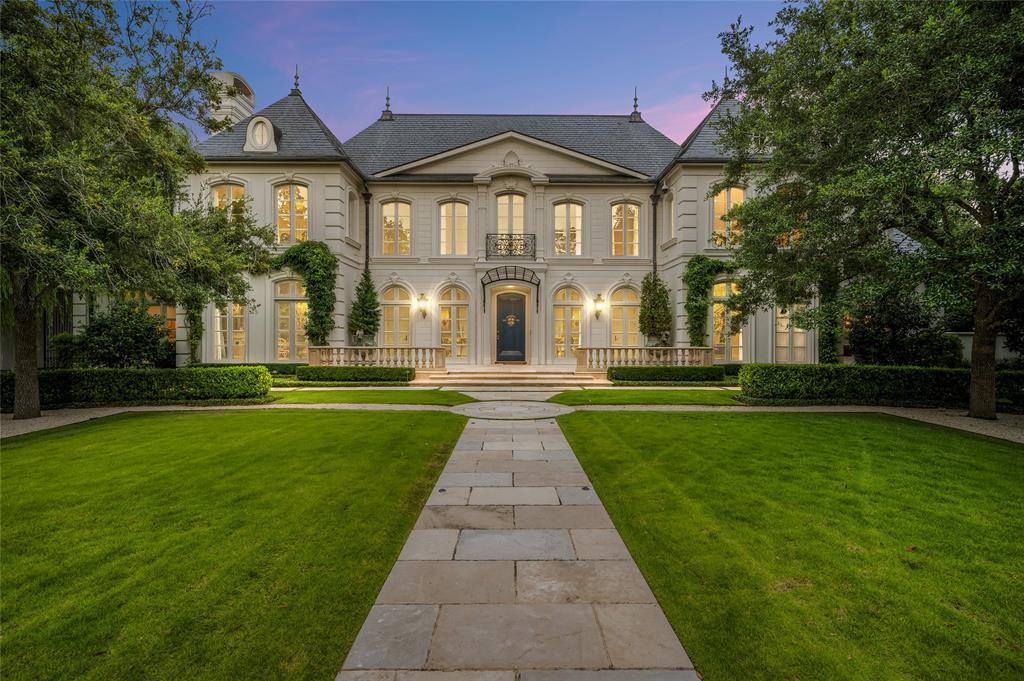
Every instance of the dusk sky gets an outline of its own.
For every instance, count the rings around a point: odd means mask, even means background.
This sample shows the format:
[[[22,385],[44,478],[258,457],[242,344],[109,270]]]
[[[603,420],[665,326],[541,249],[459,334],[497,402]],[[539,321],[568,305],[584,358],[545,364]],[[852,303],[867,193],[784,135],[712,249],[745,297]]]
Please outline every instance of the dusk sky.
[[[375,120],[383,106],[386,85],[391,87],[392,111],[415,113],[560,113],[625,114],[631,110],[634,85],[639,88],[639,103],[645,119],[677,142],[683,139],[709,109],[701,97],[713,79],[721,80],[726,64],[717,35],[739,16],[756,27],[755,39],[770,38],[768,23],[782,3],[770,2],[648,2],[484,3],[216,2],[213,16],[200,23],[200,37],[215,43],[225,69],[241,73],[254,88],[259,109],[289,93],[296,62],[299,66],[303,96],[343,141]]]

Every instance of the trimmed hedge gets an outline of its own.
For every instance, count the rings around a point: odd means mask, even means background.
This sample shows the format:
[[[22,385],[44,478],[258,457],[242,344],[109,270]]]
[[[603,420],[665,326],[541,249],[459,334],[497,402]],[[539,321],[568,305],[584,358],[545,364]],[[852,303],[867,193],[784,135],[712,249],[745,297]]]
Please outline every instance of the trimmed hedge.
[[[226,366],[221,368],[135,369],[102,368],[41,370],[39,376],[41,406],[46,409],[75,404],[143,403],[151,402],[177,402],[199,400],[226,400],[260,398],[269,394],[272,383],[271,375],[265,367],[246,367]],[[4,372],[0,377],[0,410],[7,412],[13,410],[14,392],[14,376],[12,372]]]
[[[795,400],[809,402],[876,404],[906,404],[960,406],[968,403],[970,375],[969,369],[916,367],[912,366],[748,364],[740,371],[739,380],[743,396],[763,400]],[[1024,406],[1024,372],[999,372],[997,376],[997,398],[1016,406]]]
[[[268,369],[272,375],[295,375],[297,368],[301,366],[308,366],[304,363],[199,363],[189,365],[189,367],[210,368],[221,368],[229,366],[247,366],[264,367]]]
[[[727,363],[720,365],[724,368],[726,377],[737,377],[740,371],[744,365],[743,363]]]
[[[713,366],[654,366],[632,367],[610,367],[607,372],[608,379],[614,381],[649,382],[687,382],[724,381],[726,374],[724,367],[720,365]]]
[[[414,379],[416,373],[414,368],[395,367],[351,366],[303,366],[296,369],[296,378],[301,381],[324,381],[372,383],[379,382],[407,382]]]

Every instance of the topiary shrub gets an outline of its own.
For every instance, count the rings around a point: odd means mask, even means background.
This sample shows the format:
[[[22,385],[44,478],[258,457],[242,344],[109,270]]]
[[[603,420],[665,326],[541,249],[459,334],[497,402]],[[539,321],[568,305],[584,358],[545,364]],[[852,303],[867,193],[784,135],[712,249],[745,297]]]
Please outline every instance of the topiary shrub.
[[[608,379],[614,381],[645,382],[719,382],[725,379],[725,369],[719,365],[714,366],[657,366],[635,367],[610,367],[607,372]]]
[[[407,382],[414,379],[416,373],[414,368],[398,367],[320,366],[301,366],[296,369],[296,376],[297,380],[312,381],[357,382],[363,383],[382,382]]]
[[[664,281],[656,273],[647,273],[643,280],[640,299],[639,328],[642,334],[647,338],[648,344],[659,346],[666,346],[669,342],[669,338],[672,328],[672,318],[669,291]]]
[[[369,270],[364,270],[356,291],[356,297],[349,312],[348,325],[352,341],[356,345],[371,345],[378,333],[380,322],[380,307],[375,288]]]
[[[217,368],[182,368],[178,369],[132,368],[120,369],[100,368],[43,370],[39,375],[41,406],[48,409],[71,405],[184,402],[196,400],[227,400],[260,398],[268,395],[272,384],[270,373],[265,367],[243,366],[226,366]],[[0,410],[9,411],[13,408],[14,376],[9,372],[5,372],[0,378]]]

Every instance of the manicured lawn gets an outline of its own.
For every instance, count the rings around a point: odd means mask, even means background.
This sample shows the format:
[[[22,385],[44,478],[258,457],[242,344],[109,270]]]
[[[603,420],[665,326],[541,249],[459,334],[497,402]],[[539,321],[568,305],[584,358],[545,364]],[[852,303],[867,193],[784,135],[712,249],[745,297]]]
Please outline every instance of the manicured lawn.
[[[410,390],[332,390],[272,392],[271,396],[281,403],[298,404],[325,403],[359,403],[392,404],[442,405],[452,406],[476,401],[474,399],[455,391],[443,391],[436,389]]]
[[[640,404],[661,405],[668,404],[691,405],[740,405],[733,397],[738,391],[710,390],[636,390],[586,389],[584,390],[566,391],[552,397],[548,401],[571,406],[596,404],[605,405],[621,405]]]
[[[283,410],[271,411],[142,414],[121,416],[3,441],[2,484],[2,610],[4,679],[333,679],[466,420],[447,413]]]
[[[708,413],[696,414],[576,412],[558,420],[705,681],[765,679],[1024,679],[1024,446],[880,415]]]

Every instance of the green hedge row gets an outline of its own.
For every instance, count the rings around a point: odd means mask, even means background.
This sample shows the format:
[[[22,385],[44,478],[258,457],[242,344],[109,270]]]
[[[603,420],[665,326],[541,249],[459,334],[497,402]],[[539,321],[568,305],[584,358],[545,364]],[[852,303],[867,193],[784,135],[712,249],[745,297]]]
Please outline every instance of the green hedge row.
[[[407,382],[414,379],[416,373],[414,368],[393,367],[327,366],[302,366],[296,370],[296,379],[304,381],[326,381],[371,383],[376,382]]]
[[[756,399],[813,401],[870,404],[904,403],[957,406],[967,404],[969,397],[970,373],[968,369],[915,367],[910,366],[748,364],[740,370],[739,379],[742,395]],[[1002,402],[1024,407],[1024,370],[997,373],[997,396]]]
[[[632,367],[609,367],[607,374],[608,379],[614,381],[649,382],[687,382],[724,381],[726,374],[724,367],[720,365],[713,366],[654,366]]]
[[[297,368],[308,365],[301,363],[229,363],[198,363],[189,365],[190,367],[211,368],[222,368],[228,366],[261,366],[267,368],[272,375],[295,375]]]
[[[218,400],[259,398],[268,395],[272,384],[271,375],[265,367],[226,366],[217,368],[141,369],[124,369],[102,368],[42,370],[39,375],[41,406],[46,409],[72,404],[134,403],[139,402],[177,402],[197,400]],[[5,371],[0,377],[0,410],[7,412],[13,410],[14,392],[14,374]]]

